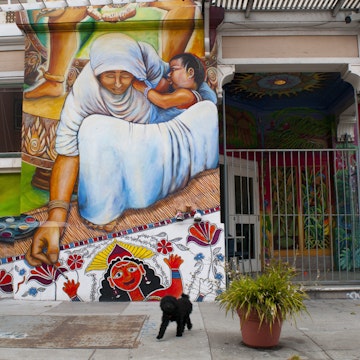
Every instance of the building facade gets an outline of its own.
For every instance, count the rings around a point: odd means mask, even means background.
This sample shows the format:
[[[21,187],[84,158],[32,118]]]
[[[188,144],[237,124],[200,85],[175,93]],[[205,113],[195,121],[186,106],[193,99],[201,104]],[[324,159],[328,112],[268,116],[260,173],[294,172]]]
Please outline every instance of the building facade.
[[[22,299],[109,301],[158,299],[165,294],[189,293],[193,301],[212,301],[226,283],[224,267],[227,259],[242,272],[259,271],[273,257],[294,263],[299,272],[299,280],[307,284],[358,284],[360,262],[358,146],[359,26],[356,4],[318,5],[312,2],[307,9],[288,8],[280,2],[272,8],[250,1],[239,2],[236,9],[229,3],[203,3],[164,1],[161,6],[150,3],[100,4],[76,7],[66,3],[47,9],[49,2],[38,4],[39,9],[10,9],[4,5],[0,14],[7,17],[9,34],[1,39],[1,59],[2,109],[10,123],[21,114],[3,152],[1,178],[5,185],[18,192],[3,192],[1,212],[3,226],[1,240],[1,296]],[[173,56],[183,53],[196,55],[205,69],[205,83],[195,88],[203,100],[192,106],[178,105],[175,115],[166,109],[173,100],[168,94],[166,106],[151,103],[160,82],[161,75],[179,70]],[[125,75],[143,82],[137,89],[142,98],[131,98],[124,107],[118,101],[122,90],[115,90],[102,76],[106,72],[126,83]],[[57,266],[50,265],[50,258],[56,257],[59,235],[61,239]],[[127,286],[120,277],[135,272]]]

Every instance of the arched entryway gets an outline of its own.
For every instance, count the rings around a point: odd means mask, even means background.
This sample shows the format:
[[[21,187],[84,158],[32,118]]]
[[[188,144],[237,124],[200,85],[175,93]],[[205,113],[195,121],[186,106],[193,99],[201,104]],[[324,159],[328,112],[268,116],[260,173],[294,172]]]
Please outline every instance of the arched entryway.
[[[272,258],[280,258],[296,265],[303,282],[350,282],[358,279],[360,266],[359,198],[357,102],[353,86],[345,80],[340,72],[276,72],[242,73],[227,71],[227,80],[223,82],[221,147],[223,163],[222,179],[223,189],[223,218],[227,231],[227,242],[228,256],[238,262],[241,271],[259,271],[264,263]],[[358,77],[354,74],[346,78],[354,80]]]

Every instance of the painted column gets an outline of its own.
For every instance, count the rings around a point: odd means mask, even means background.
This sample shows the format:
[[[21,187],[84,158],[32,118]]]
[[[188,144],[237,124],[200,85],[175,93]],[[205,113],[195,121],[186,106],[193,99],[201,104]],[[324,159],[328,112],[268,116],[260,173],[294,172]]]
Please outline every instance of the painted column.
[[[23,103],[22,184],[21,212],[34,219],[35,225],[31,232],[14,240],[13,256],[2,262],[5,274],[13,277],[13,294],[15,298],[84,301],[132,301],[157,300],[166,295],[180,296],[187,292],[193,301],[212,301],[225,285],[223,228],[220,222],[220,205],[218,159],[218,122],[216,89],[217,81],[209,71],[209,61],[205,58],[203,21],[200,7],[192,1],[166,1],[153,3],[132,3],[119,6],[85,7],[22,12],[18,14],[18,25],[26,34],[24,99]],[[24,219],[20,217],[13,220],[16,226]]]

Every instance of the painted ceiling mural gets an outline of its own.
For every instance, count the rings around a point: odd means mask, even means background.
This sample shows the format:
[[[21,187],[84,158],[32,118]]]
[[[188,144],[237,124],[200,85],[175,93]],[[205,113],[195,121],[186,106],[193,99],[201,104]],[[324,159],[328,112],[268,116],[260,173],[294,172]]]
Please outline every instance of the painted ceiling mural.
[[[326,148],[331,146],[335,129],[335,118],[353,102],[353,91],[352,86],[341,79],[340,73],[240,73],[235,75],[232,81],[224,86],[226,95],[227,139],[227,147],[234,148],[279,148]]]

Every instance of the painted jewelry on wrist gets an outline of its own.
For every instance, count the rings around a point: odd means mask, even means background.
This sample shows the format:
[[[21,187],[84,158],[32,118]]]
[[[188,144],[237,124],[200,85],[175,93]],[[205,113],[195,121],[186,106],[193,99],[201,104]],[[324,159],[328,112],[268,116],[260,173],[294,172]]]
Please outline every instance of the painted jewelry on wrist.
[[[49,211],[55,208],[61,208],[66,210],[67,211],[69,210],[70,204],[71,203],[61,200],[50,200],[48,204],[48,209]]]

